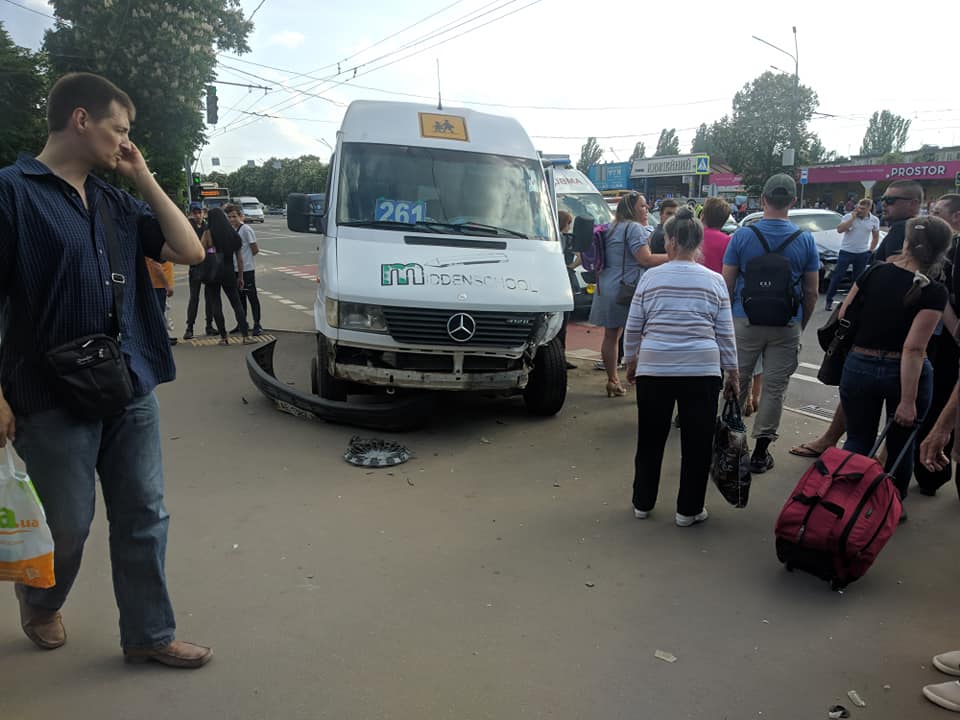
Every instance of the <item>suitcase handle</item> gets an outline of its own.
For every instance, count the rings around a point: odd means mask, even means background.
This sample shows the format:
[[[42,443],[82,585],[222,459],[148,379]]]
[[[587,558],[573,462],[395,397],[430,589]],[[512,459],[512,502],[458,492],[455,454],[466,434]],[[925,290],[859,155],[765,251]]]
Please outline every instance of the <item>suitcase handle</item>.
[[[893,476],[900,464],[904,459],[908,450],[915,439],[920,428],[920,423],[918,420],[914,425],[910,436],[904,447],[887,474]],[[881,445],[885,439],[889,431],[895,422],[895,418],[891,418],[887,423],[867,457],[874,458]]]

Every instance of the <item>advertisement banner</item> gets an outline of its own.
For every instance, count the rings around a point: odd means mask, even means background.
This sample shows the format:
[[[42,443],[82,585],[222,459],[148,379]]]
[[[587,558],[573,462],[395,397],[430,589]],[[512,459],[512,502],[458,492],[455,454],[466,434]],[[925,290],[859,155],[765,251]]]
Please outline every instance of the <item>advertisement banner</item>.
[[[809,183],[850,183],[870,180],[884,182],[905,179],[922,181],[929,180],[951,180],[960,170],[960,161],[934,161],[881,165],[867,165],[816,167],[810,167],[808,175]]]

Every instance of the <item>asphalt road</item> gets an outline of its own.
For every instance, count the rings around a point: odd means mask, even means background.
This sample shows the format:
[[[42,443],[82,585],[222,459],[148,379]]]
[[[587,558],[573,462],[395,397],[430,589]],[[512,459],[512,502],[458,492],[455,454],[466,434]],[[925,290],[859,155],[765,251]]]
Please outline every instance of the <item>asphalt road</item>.
[[[341,459],[354,430],[280,414],[249,382],[242,347],[195,343],[177,346],[178,380],[159,389],[170,536],[166,567],[181,638],[213,645],[212,664],[196,672],[121,663],[103,511],[96,517],[79,578],[64,611],[69,643],[55,652],[37,651],[19,631],[12,591],[0,595],[0,707],[8,717],[155,720],[172,718],[454,720],[491,718],[722,720],[823,718],[836,702],[849,707],[853,718],[931,720],[945,716],[920,695],[922,685],[947,679],[929,666],[932,654],[960,647],[955,615],[960,504],[951,485],[934,498],[910,496],[910,515],[868,575],[839,595],[811,576],[786,573],[774,557],[773,520],[808,463],[785,454],[787,440],[812,438],[823,423],[801,414],[785,412],[775,470],[754,480],[748,508],[735,511],[708,489],[709,522],[682,530],[672,524],[680,453],[676,431],[668,441],[659,504],[649,520],[635,521],[629,508],[637,409],[632,389],[624,399],[603,397],[603,379],[584,362],[571,376],[567,405],[555,419],[531,419],[518,401],[453,395],[424,430],[388,436],[410,447],[414,459],[393,469],[367,470],[348,465]],[[259,231],[262,255],[262,286],[287,302],[264,300],[265,325],[304,328],[313,283],[280,270],[311,263],[311,237],[284,238],[270,222]],[[278,333],[277,370],[284,381],[306,389],[313,342],[309,333]],[[868,705],[857,709],[846,695],[855,689]],[[658,649],[676,657],[673,663],[656,658]]]

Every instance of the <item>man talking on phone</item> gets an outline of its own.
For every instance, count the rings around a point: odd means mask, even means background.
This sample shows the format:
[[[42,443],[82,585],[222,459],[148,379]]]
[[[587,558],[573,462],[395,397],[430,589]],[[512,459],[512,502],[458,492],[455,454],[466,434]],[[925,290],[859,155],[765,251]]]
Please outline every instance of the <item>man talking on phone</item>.
[[[853,269],[852,278],[855,282],[866,268],[879,240],[880,221],[871,211],[872,201],[867,197],[858,202],[853,212],[844,215],[836,231],[843,234],[837,260],[826,295],[826,311],[832,311],[835,294],[849,267]]]
[[[15,585],[23,632],[40,648],[52,650],[67,642],[61,611],[79,570],[83,548],[95,512],[95,476],[99,476],[108,517],[114,592],[119,611],[120,641],[126,662],[153,662],[192,669],[206,664],[213,652],[208,648],[175,639],[174,614],[167,591],[164,566],[169,514],[164,505],[158,407],[153,388],[174,379],[175,369],[163,318],[143,258],[189,265],[203,261],[203,249],[187,219],[161,189],[129,134],[136,110],[128,95],[103,77],[87,73],[71,73],[55,82],[47,102],[48,139],[39,156],[21,155],[14,165],[0,169],[0,448],[10,440],[25,463],[43,504],[54,539],[56,584],[49,590]],[[63,347],[85,347],[92,342],[119,349],[107,384],[66,387],[55,359]],[[143,202],[95,177],[94,171],[114,171],[135,187]],[[84,358],[94,364],[102,355]]]

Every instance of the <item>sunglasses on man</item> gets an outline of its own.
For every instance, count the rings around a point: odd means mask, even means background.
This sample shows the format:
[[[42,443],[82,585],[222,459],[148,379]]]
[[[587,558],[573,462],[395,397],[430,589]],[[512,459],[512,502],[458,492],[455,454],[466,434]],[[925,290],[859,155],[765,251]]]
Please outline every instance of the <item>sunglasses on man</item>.
[[[911,200],[912,198],[901,196],[883,196],[881,199],[882,202],[887,205],[891,205],[895,204],[898,200]]]

